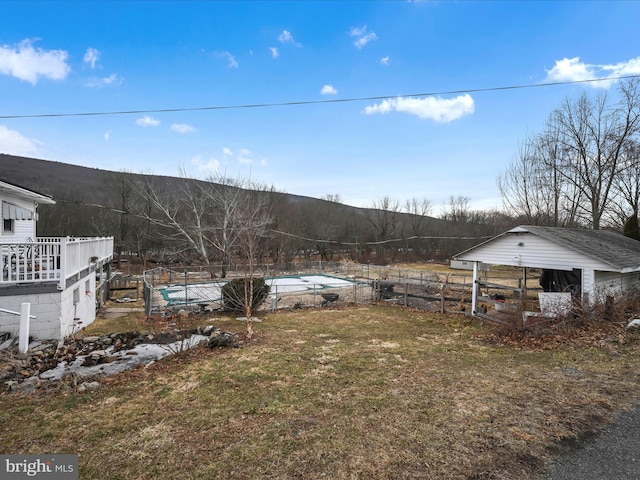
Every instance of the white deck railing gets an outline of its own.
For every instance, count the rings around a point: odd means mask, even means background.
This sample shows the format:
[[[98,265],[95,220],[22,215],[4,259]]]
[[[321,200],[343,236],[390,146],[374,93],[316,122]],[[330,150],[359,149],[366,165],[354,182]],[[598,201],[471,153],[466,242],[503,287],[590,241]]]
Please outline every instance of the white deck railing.
[[[113,237],[76,238],[72,237],[43,237],[27,243],[0,243],[0,267],[2,271],[0,277],[0,286],[6,286],[27,283],[57,282],[60,289],[64,289],[67,279],[88,268],[93,263],[109,261],[113,255]]]

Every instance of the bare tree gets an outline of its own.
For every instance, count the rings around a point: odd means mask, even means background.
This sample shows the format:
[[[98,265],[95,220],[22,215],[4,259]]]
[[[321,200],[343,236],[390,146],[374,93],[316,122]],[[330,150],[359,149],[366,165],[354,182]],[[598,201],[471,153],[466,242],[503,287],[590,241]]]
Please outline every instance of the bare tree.
[[[373,202],[372,206],[368,211],[368,220],[375,232],[375,242],[381,242],[389,240],[396,231],[398,227],[398,213],[400,210],[399,202],[390,198],[388,195],[381,199]],[[384,249],[384,245],[380,243],[377,249],[378,255],[380,258]]]
[[[510,164],[504,174],[497,178],[497,185],[502,197],[505,208],[517,216],[523,216],[528,224],[537,225],[560,226],[574,226],[577,207],[580,203],[581,195],[575,188],[572,183],[567,182],[560,171],[559,142],[552,132],[548,131],[540,135],[528,137],[525,141],[520,144],[517,156]]]
[[[212,173],[206,181],[197,181],[183,177],[176,182],[160,183],[157,177],[147,179],[140,192],[152,208],[147,212],[142,213],[149,221],[163,232],[163,239],[171,244],[184,245],[214,273],[214,259],[222,260],[222,276],[226,276],[228,266],[232,261],[243,267],[242,276],[244,280],[244,299],[242,303],[247,322],[247,337],[253,336],[252,321],[255,300],[253,295],[256,266],[267,238],[267,231],[271,221],[271,210],[274,199],[274,190],[257,184],[249,179],[231,179],[225,175]]]
[[[187,178],[182,171],[179,179],[152,177],[144,177],[138,188],[139,195],[149,204],[149,210],[140,212],[149,223],[156,227],[156,233],[163,241],[167,245],[176,247],[175,254],[190,252],[207,267],[211,267],[212,254],[209,238],[213,232],[213,227],[207,220],[211,206],[203,192],[204,188],[195,181]]]
[[[632,216],[637,218],[640,211],[640,143],[637,139],[632,139],[623,147],[622,158],[622,168],[615,186],[615,193],[614,210],[612,214],[612,222],[617,226],[621,226]]]
[[[342,198],[340,194],[326,194],[321,197],[322,200],[324,200],[335,203],[342,203]]]
[[[610,217],[614,202],[618,196],[633,196],[633,170],[630,149],[631,141],[638,133],[640,126],[640,94],[637,81],[619,84],[617,103],[613,103],[606,93],[593,98],[584,93],[576,100],[566,99],[559,108],[552,112],[542,134],[529,138],[521,145],[518,155],[503,175],[498,178],[498,184],[505,206],[518,215],[523,215],[532,223],[559,226],[589,225],[594,229],[599,229],[604,218]]]
[[[407,214],[405,218],[409,231],[409,235],[418,237],[423,236],[426,234],[429,222],[429,216],[433,210],[432,202],[426,198],[419,199],[414,197],[414,198],[407,200],[405,203],[404,209]],[[422,243],[418,239],[414,242],[417,247]]]
[[[566,100],[561,107],[551,114],[551,125],[559,140],[561,159],[560,167],[558,171],[566,182],[573,186],[585,199],[582,209],[593,229],[599,229],[603,216],[610,204],[613,189],[620,174],[624,169],[624,147],[632,136],[637,133],[640,122],[640,98],[637,81],[619,84],[620,99],[617,104],[611,105],[607,94],[602,94],[593,99],[584,94],[576,101]]]
[[[237,246],[237,254],[244,267],[244,306],[246,322],[247,337],[251,338],[254,332],[252,326],[255,299],[254,290],[254,284],[256,276],[256,264],[261,246],[267,238],[269,226],[272,220],[271,211],[271,203],[268,196],[264,190],[257,190],[258,185],[252,184],[253,189],[245,190],[242,201],[237,206],[234,211],[234,234]]]
[[[467,222],[470,218],[471,211],[470,206],[470,201],[469,197],[461,195],[455,196],[451,195],[448,200],[448,204],[443,206],[441,218],[456,222]]]

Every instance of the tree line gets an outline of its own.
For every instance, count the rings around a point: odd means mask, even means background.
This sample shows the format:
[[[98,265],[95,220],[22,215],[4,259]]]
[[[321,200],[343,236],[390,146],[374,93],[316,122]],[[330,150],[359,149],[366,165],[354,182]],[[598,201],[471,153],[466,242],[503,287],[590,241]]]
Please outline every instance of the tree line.
[[[288,263],[299,260],[334,260],[347,259],[364,263],[385,264],[398,261],[442,260],[512,226],[515,221],[497,212],[475,212],[470,209],[468,197],[452,197],[439,216],[434,216],[432,202],[426,198],[409,200],[403,204],[387,196],[373,202],[369,208],[357,208],[342,204],[339,194],[329,194],[320,199],[290,195],[248,179],[232,178],[222,173],[213,173],[205,180],[190,179],[185,176],[167,177],[120,172],[101,172],[100,192],[87,192],[71,187],[54,195],[58,204],[40,206],[39,236],[115,236],[116,253],[131,253],[146,262],[196,264],[216,269],[218,275],[225,275],[228,266],[248,259],[260,263]]]
[[[527,223],[537,225],[600,229],[604,227],[622,228],[626,222],[637,220],[640,203],[640,94],[637,80],[619,83],[615,91],[591,95],[585,92],[576,99],[567,99],[550,114],[541,132],[527,137],[521,144],[517,154],[507,169],[497,180],[505,208],[525,218]]]

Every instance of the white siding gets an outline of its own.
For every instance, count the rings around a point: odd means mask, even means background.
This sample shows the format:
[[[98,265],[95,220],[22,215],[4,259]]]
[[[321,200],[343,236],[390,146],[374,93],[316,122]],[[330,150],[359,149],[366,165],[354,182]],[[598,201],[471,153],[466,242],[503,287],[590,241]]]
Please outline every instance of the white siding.
[[[90,275],[67,287],[62,294],[61,307],[61,336],[66,336],[74,333],[94,322],[96,317],[95,285],[96,281],[95,272],[92,272]],[[74,303],[74,291],[77,289],[77,303]],[[87,280],[89,285],[89,291],[85,290]]]
[[[640,273],[636,272],[627,274],[622,274],[611,272],[596,272],[595,292],[598,300],[603,301],[607,295],[618,295],[625,291],[640,288]]]
[[[36,222],[33,220],[15,220],[15,241],[12,237],[11,241],[22,243],[33,242],[36,237]]]
[[[530,233],[510,233],[491,241],[457,257],[458,260],[467,261],[478,261],[490,264],[533,267],[560,270],[571,270],[578,268],[596,270],[613,270],[610,266],[572,250],[564,248]]]
[[[35,220],[14,220],[14,233],[4,233],[2,230],[2,223],[0,223],[0,241],[23,243],[34,240],[36,236],[36,224]],[[0,206],[2,205],[2,201],[5,201],[24,209],[34,212],[36,211],[36,207],[33,201],[28,200],[5,193],[0,193]],[[0,216],[2,216],[2,209],[0,208]]]

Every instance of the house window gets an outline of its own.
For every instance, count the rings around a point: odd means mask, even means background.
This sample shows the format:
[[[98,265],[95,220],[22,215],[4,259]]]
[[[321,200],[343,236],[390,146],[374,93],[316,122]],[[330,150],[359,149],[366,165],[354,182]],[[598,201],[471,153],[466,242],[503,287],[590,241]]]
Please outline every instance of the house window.
[[[13,233],[14,231],[14,220],[12,219],[3,219],[3,232],[6,233]]]
[[[80,299],[80,294],[79,287],[73,290],[73,304],[76,305],[79,303]]]
[[[88,280],[86,280],[85,283],[85,295],[89,296],[90,295],[91,295],[90,281]]]

